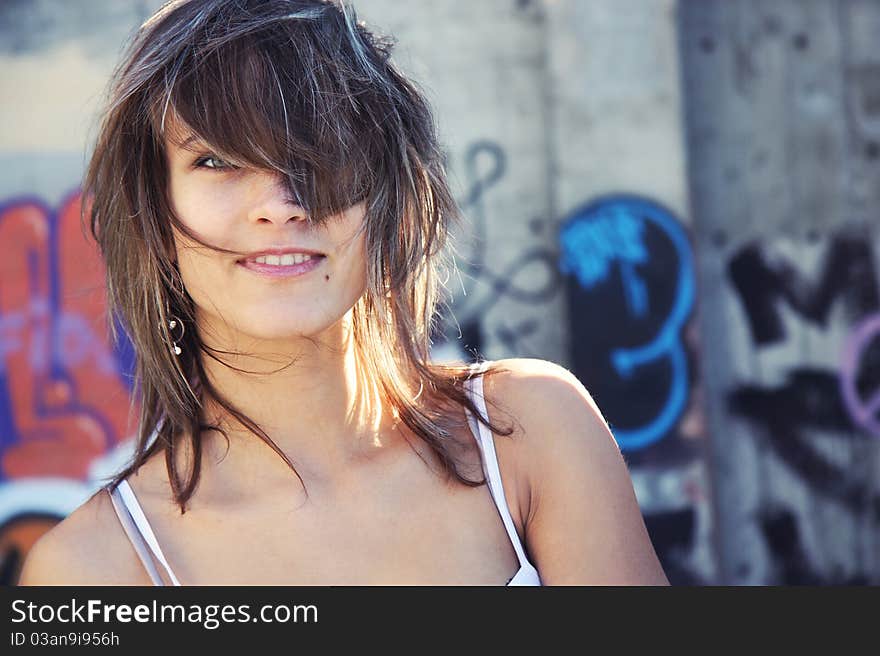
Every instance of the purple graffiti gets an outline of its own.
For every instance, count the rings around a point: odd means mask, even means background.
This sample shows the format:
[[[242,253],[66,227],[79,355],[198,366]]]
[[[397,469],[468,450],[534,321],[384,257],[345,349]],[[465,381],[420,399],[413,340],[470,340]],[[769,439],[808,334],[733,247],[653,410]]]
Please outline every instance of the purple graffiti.
[[[874,437],[880,438],[880,390],[871,391],[866,398],[862,396],[857,388],[857,381],[862,357],[874,339],[880,337],[880,312],[867,318],[857,325],[847,340],[844,349],[840,373],[840,387],[845,406],[853,422]]]
[[[41,345],[44,340],[44,322],[49,318],[49,304],[45,298],[33,298],[24,311],[15,311],[0,317],[0,376],[5,374],[5,356],[18,352],[25,348],[26,337],[37,335],[38,339],[32,339],[28,354],[28,360],[33,371],[46,373],[49,366],[49,354]],[[77,367],[87,364],[94,367],[103,374],[110,375],[116,372],[117,366],[112,356],[84,318],[80,315],[62,311],[57,317],[57,330],[54,336],[56,342],[54,350],[58,358],[58,364],[69,367]]]

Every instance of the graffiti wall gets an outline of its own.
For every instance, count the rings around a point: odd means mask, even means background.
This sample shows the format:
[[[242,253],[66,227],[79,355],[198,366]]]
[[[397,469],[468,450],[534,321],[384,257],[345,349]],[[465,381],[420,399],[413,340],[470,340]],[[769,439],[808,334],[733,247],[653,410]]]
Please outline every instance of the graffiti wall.
[[[878,236],[880,172],[876,165],[877,126],[880,59],[876,46],[880,5],[856,0],[729,2],[711,0],[682,2],[680,29],[692,195],[703,335],[712,336],[701,351],[710,426],[719,556],[725,582],[740,584],[860,584],[880,582],[880,485],[880,443],[876,438],[880,373]]]
[[[702,449],[705,443],[699,396],[698,352],[692,322],[696,297],[693,252],[687,230],[679,217],[658,203],[635,195],[619,194],[598,198],[573,211],[560,230],[560,271],[565,277],[572,341],[573,371],[600,405],[628,462],[651,536],[670,580],[681,585],[711,581],[712,565],[709,547],[711,520],[710,498]]]
[[[546,243],[552,232],[546,217],[533,217],[528,222],[528,236],[516,247],[500,253],[493,248],[489,233],[494,221],[486,208],[494,195],[504,193],[504,184],[510,184],[506,151],[498,143],[483,139],[468,145],[463,155],[465,190],[457,202],[469,219],[465,235],[457,235],[459,247],[456,259],[456,284],[451,284],[452,302],[437,336],[438,344],[434,350],[435,357],[454,359],[484,356],[497,344],[506,352],[521,357],[543,358],[549,330],[545,318],[562,300],[561,276],[557,264],[557,250]],[[498,311],[506,306],[514,306],[515,312]]]
[[[652,541],[672,584],[715,583],[718,577],[711,473],[707,458],[709,435],[705,416],[701,332],[697,321],[701,298],[693,231],[700,217],[690,209],[681,108],[677,15],[678,2],[665,0],[628,3],[603,1],[546,3],[549,92],[548,123],[551,127],[556,215],[553,219],[559,276],[566,305],[570,368],[591,392],[608,420],[626,460]]]
[[[115,2],[13,2],[0,4],[0,87],[4,99],[0,129],[0,585],[16,582],[23,557],[36,539],[85,500],[127,459],[137,408],[130,408],[132,357],[126,342],[111,346],[104,294],[104,274],[94,244],[87,241],[81,228],[79,186],[89,138],[94,134],[94,112],[123,40],[160,2],[150,0],[137,3]]]
[[[781,583],[866,583],[870,580],[875,556],[869,552],[873,534],[860,535],[861,524],[872,525],[880,511],[880,492],[876,484],[877,467],[876,440],[871,433],[878,412],[877,387],[880,382],[880,343],[877,339],[878,279],[870,244],[865,235],[839,236],[804,247],[783,238],[772,244],[750,243],[739,250],[728,263],[732,294],[740,304],[739,318],[747,324],[749,341],[742,346],[768,365],[737,382],[726,395],[730,413],[748,424],[764,458],[786,471],[789,489],[768,489],[757,518],[773,566]],[[810,504],[800,504],[791,487],[803,485],[812,497]],[[815,515],[816,506],[834,517],[824,521]],[[855,558],[847,558],[845,549],[856,547]],[[796,261],[814,261],[812,266],[797,265]],[[863,552],[857,545],[863,537],[866,541]],[[829,567],[822,561],[829,557],[835,560]],[[822,530],[823,526],[835,529],[829,534]],[[837,551],[824,557],[813,554]]]
[[[127,342],[111,345],[104,293],[104,273],[94,244],[85,240],[80,222],[80,195],[72,192],[57,209],[49,207],[36,198],[12,198],[0,207],[0,424],[0,539],[4,545],[2,570],[9,576],[18,570],[22,556],[35,538],[85,500],[98,486],[103,475],[126,454],[122,445],[132,432],[130,405],[132,361]]]

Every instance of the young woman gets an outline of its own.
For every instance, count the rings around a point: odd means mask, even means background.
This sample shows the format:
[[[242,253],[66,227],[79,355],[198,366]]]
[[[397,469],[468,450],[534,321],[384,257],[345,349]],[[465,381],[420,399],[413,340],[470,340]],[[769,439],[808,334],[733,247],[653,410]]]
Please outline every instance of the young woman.
[[[191,0],[169,2],[141,27],[117,71],[84,184],[85,212],[106,264],[109,300],[136,348],[140,425],[134,460],[116,478],[36,543],[25,563],[21,584],[330,584],[526,585],[667,583],[647,534],[623,458],[598,409],[577,379],[562,367],[535,358],[438,365],[428,355],[446,267],[447,235],[459,215],[445,176],[431,112],[422,94],[389,61],[390,45],[371,34],[345,4],[315,0]]]

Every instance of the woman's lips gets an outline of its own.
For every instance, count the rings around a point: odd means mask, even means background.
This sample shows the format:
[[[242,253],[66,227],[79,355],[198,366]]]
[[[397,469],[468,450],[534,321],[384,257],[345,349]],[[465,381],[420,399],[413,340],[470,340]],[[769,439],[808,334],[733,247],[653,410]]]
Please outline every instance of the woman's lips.
[[[312,255],[310,259],[298,263],[288,264],[273,264],[257,262],[254,257],[243,260],[239,260],[237,264],[254,273],[263,277],[274,278],[290,278],[304,275],[314,270],[320,266],[326,258],[322,255]]]

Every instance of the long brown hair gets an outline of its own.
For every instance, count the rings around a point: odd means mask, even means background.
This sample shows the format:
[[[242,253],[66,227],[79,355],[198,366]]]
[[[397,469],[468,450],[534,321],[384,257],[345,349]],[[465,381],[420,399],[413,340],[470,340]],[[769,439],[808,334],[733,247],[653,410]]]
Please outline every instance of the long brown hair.
[[[199,339],[192,301],[177,282],[172,226],[201,245],[230,253],[204,242],[180,221],[169,202],[164,137],[171,116],[211,146],[224,161],[281,175],[290,197],[307,210],[309,221],[321,222],[362,200],[366,206],[367,289],[352,310],[352,334],[364,381],[385,398],[397,416],[440,457],[445,473],[468,485],[482,485],[463,476],[454,454],[454,436],[465,424],[464,407],[496,433],[509,435],[513,430],[488,423],[461,386],[468,376],[494,374],[502,369],[490,363],[476,374],[468,365],[431,363],[429,350],[439,308],[448,306],[443,278],[450,273],[450,230],[462,221],[448,184],[431,110],[422,92],[389,61],[393,43],[370,32],[345,2],[325,0],[172,0],[139,28],[113,75],[95,146],[84,179],[84,214],[106,264],[109,305],[131,339],[136,355],[136,398],[141,408],[134,458],[109,484],[115,486],[163,448],[174,500],[184,512],[200,476],[202,431],[223,429],[207,422],[201,407],[207,395],[281,456],[296,474],[296,467],[263,430],[219,393],[205,374],[202,357],[223,358]],[[168,317],[180,318],[185,328],[180,357],[171,353]],[[179,436],[188,436],[191,458],[182,479],[175,460]]]

